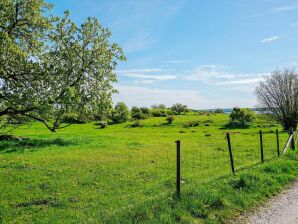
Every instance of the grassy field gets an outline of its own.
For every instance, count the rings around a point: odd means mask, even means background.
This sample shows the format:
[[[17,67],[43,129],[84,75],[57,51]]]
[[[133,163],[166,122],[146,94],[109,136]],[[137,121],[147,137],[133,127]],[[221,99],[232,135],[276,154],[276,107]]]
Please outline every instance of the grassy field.
[[[209,115],[188,114],[176,116],[173,124],[166,124],[165,118],[152,118],[142,121],[144,128],[130,128],[128,123],[112,125],[105,129],[101,129],[94,123],[75,125],[52,134],[39,123],[17,129],[15,135],[29,137],[22,141],[0,141],[0,223],[121,223],[218,223],[223,222],[252,206],[256,203],[277,192],[298,175],[298,166],[296,153],[291,152],[283,158],[277,158],[275,129],[280,128],[260,117],[252,128],[246,129],[237,129],[229,130],[225,126],[229,117],[225,114]],[[182,197],[180,201],[174,199],[176,155],[175,140],[181,140],[182,154]],[[230,131],[237,175],[232,177],[228,151],[225,134]],[[261,127],[264,133],[265,164],[260,164],[259,133]],[[281,131],[280,136],[281,148],[285,144],[288,134]],[[198,127],[184,127],[188,121],[198,121]]]

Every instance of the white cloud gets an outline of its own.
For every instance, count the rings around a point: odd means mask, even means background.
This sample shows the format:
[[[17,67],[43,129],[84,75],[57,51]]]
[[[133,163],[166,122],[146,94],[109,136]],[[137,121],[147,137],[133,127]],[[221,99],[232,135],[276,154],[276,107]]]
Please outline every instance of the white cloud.
[[[187,80],[198,81],[202,81],[206,82],[213,81],[214,78],[219,79],[223,78],[224,79],[230,79],[235,78],[235,74],[231,74],[224,71],[222,70],[227,67],[220,65],[201,65],[188,75],[185,77]]]
[[[217,82],[216,85],[239,85],[254,84],[258,84],[259,82],[264,80],[264,77],[255,77],[251,78],[247,78],[234,80],[228,81]],[[259,76],[258,74],[257,76]],[[265,74],[264,75],[265,77]]]
[[[271,11],[271,13],[276,13],[281,12],[290,11],[298,9],[298,6],[296,5],[292,5],[290,6],[284,6],[273,8]]]
[[[291,23],[290,26],[291,27],[298,27],[298,22],[293,22],[295,23]]]
[[[176,76],[172,75],[166,75],[168,74],[160,75],[147,75],[140,73],[126,73],[128,74],[124,74],[124,76],[133,78],[142,79],[146,79],[160,81],[176,79]]]
[[[274,36],[266,38],[260,41],[263,43],[270,43],[276,40],[280,39],[280,37],[278,36]]]
[[[118,73],[122,76],[123,76],[136,79],[132,82],[136,83],[149,84],[159,81],[173,80],[177,78],[175,75],[167,74],[163,69],[157,68],[145,68],[143,69],[130,69],[118,70]]]
[[[117,71],[117,72],[126,74],[127,73],[147,73],[158,72],[162,72],[163,70],[164,69],[156,68],[145,68],[141,69],[122,69]]]
[[[150,106],[154,104],[162,103],[170,106],[175,103],[180,102],[185,104],[189,107],[195,109],[221,108],[230,108],[235,106],[246,107],[253,107],[256,101],[253,96],[249,97],[244,97],[239,94],[232,97],[225,97],[225,96],[213,98],[208,98],[202,95],[199,91],[195,90],[190,90],[186,89],[176,90],[152,88],[132,86],[127,86],[119,85],[115,87],[118,89],[119,93],[118,95],[113,95],[114,103],[121,101],[125,102],[129,107],[136,106]]]

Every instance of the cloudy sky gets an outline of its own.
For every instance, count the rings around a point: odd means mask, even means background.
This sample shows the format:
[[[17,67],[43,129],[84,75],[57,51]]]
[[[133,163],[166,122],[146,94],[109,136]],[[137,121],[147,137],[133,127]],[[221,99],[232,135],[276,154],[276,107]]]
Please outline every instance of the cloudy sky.
[[[255,85],[273,70],[279,68],[296,66],[298,62],[298,1],[288,0],[83,0],[49,0],[55,5],[54,13],[61,15],[66,8],[71,11],[73,20],[79,24],[89,16],[97,17],[104,27],[108,27],[112,33],[112,41],[118,43],[123,49],[128,60],[119,64],[117,71],[119,81],[116,86],[120,93],[114,97],[114,101],[124,101],[130,106],[149,106],[156,103],[163,103],[169,106],[176,102],[182,102],[192,108],[200,109],[215,108],[229,108],[234,106],[253,107],[257,104],[254,92]]]

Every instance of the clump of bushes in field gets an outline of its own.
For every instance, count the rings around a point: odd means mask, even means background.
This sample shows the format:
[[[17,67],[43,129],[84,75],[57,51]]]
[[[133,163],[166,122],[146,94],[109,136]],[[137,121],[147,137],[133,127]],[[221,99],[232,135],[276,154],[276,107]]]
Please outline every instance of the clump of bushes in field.
[[[175,117],[173,116],[167,116],[166,119],[167,124],[171,124],[175,119]]]
[[[214,113],[219,114],[223,114],[224,112],[224,110],[220,108],[218,108],[214,110]]]
[[[94,119],[93,118],[92,116],[82,116],[75,113],[70,113],[65,115],[64,115],[62,119],[62,123],[73,124],[83,124],[88,122]]]
[[[99,123],[98,121],[98,126],[102,129],[106,128],[108,126],[108,122],[106,121],[100,121]]]
[[[167,115],[167,111],[164,109],[152,109],[151,111],[151,115],[154,117],[166,117]]]
[[[140,120],[145,119],[149,117],[150,117],[150,110],[148,108],[144,107],[139,108],[134,106],[133,108],[132,106],[131,113],[131,118],[135,120]]]
[[[188,110],[187,106],[180,103],[175,103],[177,104],[172,105],[172,107],[170,108],[173,114],[176,114],[180,115],[180,114],[188,111]]]
[[[111,120],[115,123],[123,123],[127,121],[129,117],[129,110],[125,103],[121,102],[118,102],[112,112]]]
[[[135,121],[130,125],[127,127],[135,128],[139,127],[143,127],[145,125],[141,123],[140,120],[137,120]]]
[[[230,118],[228,125],[232,127],[240,127],[245,128],[243,127],[248,127],[251,125],[252,125],[256,118],[255,112],[249,109],[245,108],[239,108],[235,107],[229,116],[229,120]]]
[[[187,121],[186,124],[185,122],[183,126],[187,128],[191,127],[195,127],[199,126],[200,122],[200,121],[195,120],[193,121]]]

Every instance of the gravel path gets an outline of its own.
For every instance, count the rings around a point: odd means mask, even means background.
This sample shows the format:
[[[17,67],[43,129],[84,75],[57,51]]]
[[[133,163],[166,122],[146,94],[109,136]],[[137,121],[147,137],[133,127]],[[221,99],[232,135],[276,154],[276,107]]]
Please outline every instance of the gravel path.
[[[279,195],[269,200],[267,204],[253,213],[247,217],[247,223],[252,224],[298,224],[298,178],[295,183],[289,188],[284,191]]]

